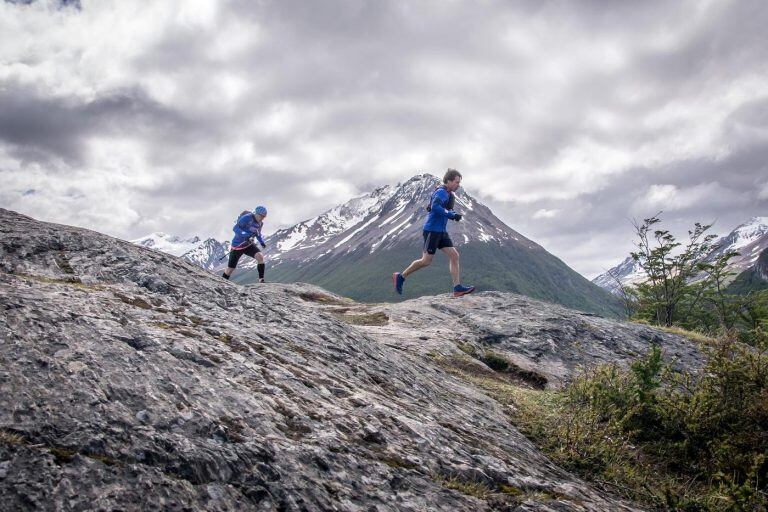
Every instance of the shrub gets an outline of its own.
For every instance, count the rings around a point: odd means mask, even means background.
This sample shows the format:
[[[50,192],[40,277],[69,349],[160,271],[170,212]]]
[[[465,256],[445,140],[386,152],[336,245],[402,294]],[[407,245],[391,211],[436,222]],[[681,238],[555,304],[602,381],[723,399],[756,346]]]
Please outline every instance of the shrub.
[[[584,373],[551,400],[548,410],[537,409],[544,400],[522,401],[517,404],[522,410],[516,417],[526,423],[525,430],[559,462],[589,478],[610,484],[624,496],[667,508],[695,510],[766,510],[768,501],[768,334],[759,330],[754,348],[738,342],[734,335],[720,337],[705,347],[706,364],[699,372],[674,370],[662,362],[661,350],[655,346],[627,369],[612,364],[596,367]]]

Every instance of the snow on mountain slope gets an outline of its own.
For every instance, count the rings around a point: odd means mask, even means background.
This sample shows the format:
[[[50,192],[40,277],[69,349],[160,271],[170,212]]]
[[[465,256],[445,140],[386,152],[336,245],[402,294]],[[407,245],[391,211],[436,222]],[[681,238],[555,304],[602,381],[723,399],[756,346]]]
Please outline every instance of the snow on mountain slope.
[[[222,258],[229,250],[229,242],[220,242],[213,238],[209,238],[203,241],[197,236],[187,239],[158,232],[130,241],[135,244],[179,257],[208,270],[214,270],[222,264],[226,265],[226,261]]]
[[[625,259],[622,263],[591,280],[593,283],[615,294],[619,293],[621,285],[630,285],[645,281],[645,274],[638,263],[630,256]]]
[[[354,198],[346,203],[333,208],[318,216],[299,223],[291,228],[280,230],[269,237],[270,246],[274,248],[270,253],[273,258],[279,258],[282,254],[295,249],[305,249],[315,247],[323,243],[333,236],[343,232],[356,225],[366,217],[391,195],[393,189],[389,185],[379,188],[368,194]]]
[[[161,232],[156,232],[138,239],[131,240],[131,243],[153,249],[176,256],[180,256],[196,248],[201,242],[200,238],[196,236],[188,239],[183,239],[177,236],[171,235]]]
[[[768,217],[754,217],[739,226],[728,235],[719,239],[716,244],[719,248],[714,251],[708,256],[708,260],[712,260],[732,249],[740,254],[729,261],[729,269],[737,273],[752,267],[756,264],[761,252],[768,247]]]

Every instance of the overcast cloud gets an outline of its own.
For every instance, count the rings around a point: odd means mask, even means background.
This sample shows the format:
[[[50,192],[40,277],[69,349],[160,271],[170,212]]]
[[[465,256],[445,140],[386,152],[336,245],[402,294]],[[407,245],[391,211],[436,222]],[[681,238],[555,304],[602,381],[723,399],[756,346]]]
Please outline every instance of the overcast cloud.
[[[233,215],[262,203],[270,208],[267,232],[296,223],[379,185],[396,183],[424,171],[439,175],[449,166],[463,171],[465,189],[490,206],[503,220],[590,278],[624,258],[632,248],[631,220],[663,211],[667,225],[682,234],[696,221],[713,222],[721,235],[752,216],[768,216],[768,6],[763,0],[606,2],[600,1],[343,1],[84,0],[0,2],[0,206],[45,220],[88,227],[128,240],[154,231],[229,238]]]

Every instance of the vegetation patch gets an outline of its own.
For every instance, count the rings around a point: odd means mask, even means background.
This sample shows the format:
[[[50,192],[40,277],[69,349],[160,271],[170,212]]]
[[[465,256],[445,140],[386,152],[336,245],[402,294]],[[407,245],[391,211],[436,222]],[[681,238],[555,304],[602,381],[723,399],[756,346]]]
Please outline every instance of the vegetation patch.
[[[521,496],[525,494],[525,493],[522,489],[512,486],[505,484],[499,484],[498,487],[499,492],[512,496]]]
[[[697,343],[711,343],[716,339],[711,336],[706,335],[699,332],[690,330],[677,326],[671,326],[669,327],[661,325],[654,325],[647,320],[637,319],[632,321],[635,323],[652,327],[661,331],[687,338],[688,339]]]
[[[522,368],[511,362],[510,361],[506,372],[516,380],[521,381],[534,388],[539,389],[545,389],[549,380],[545,376],[533,371]]]
[[[18,445],[25,444],[26,442],[25,438],[21,435],[17,433],[4,430],[0,430],[0,443],[8,445]]]
[[[431,479],[448,489],[455,490],[465,495],[474,497],[483,500],[487,500],[493,492],[488,486],[481,482],[473,481],[468,481],[452,476],[447,476],[439,474],[433,474]]]
[[[194,325],[196,326],[201,325],[206,325],[210,323],[211,322],[200,317],[193,315],[187,317],[190,322]]]
[[[49,452],[53,455],[55,459],[58,464],[66,464],[71,462],[77,454],[77,452],[68,449],[57,447],[49,448]]]
[[[678,510],[766,510],[768,501],[768,338],[753,349],[728,338],[723,338],[705,348],[707,363],[702,372],[694,374],[675,370],[662,362],[660,348],[653,347],[627,369],[611,364],[590,369],[561,392],[508,389],[495,384],[495,397],[513,404],[512,421],[556,462],[624,498],[643,502],[654,507]]]
[[[475,378],[495,380],[506,382],[502,375],[492,370],[485,365],[481,364],[474,358],[466,356],[443,356],[436,354],[433,358],[436,364],[450,373],[460,377],[466,380],[474,381]]]
[[[389,317],[382,312],[367,313],[361,314],[338,314],[334,312],[334,315],[341,320],[345,322],[353,325],[376,326],[380,326],[387,325],[389,321]]]
[[[249,347],[228,334],[222,334],[215,338],[224,344],[231,350],[238,353],[250,353]]]
[[[658,327],[665,332],[685,337],[695,342],[702,343],[711,343],[715,339],[710,336],[705,335],[698,332],[685,329],[681,327],[674,326],[670,327],[660,326]]]
[[[409,462],[398,456],[393,454],[382,454],[377,458],[380,462],[392,468],[397,469],[414,469],[418,467],[416,464]]]
[[[129,297],[125,295],[118,292],[116,292],[113,294],[123,302],[127,304],[147,310],[152,309],[152,305],[150,303],[139,297]]]
[[[481,355],[479,359],[488,366],[488,367],[497,372],[501,372],[505,371],[509,368],[510,364],[508,360],[503,356],[495,352],[491,351],[486,351]]]
[[[548,382],[546,377],[536,372],[524,369],[497,352],[487,351],[479,354],[472,345],[462,345],[466,347],[470,347],[469,354],[472,359],[484,363],[486,370],[483,366],[473,363],[471,359],[463,357],[440,357],[435,359],[439,364],[450,372],[458,373],[460,377],[470,376],[496,380],[501,382],[517,384],[537,389],[544,389]]]
[[[349,300],[342,300],[338,298],[328,295],[315,292],[305,292],[298,295],[303,300],[309,302],[313,302],[331,305],[347,305],[353,301]]]
[[[465,343],[460,341],[456,343],[457,348],[466,354],[473,358],[477,358],[477,350],[478,352],[477,346],[471,343]]]

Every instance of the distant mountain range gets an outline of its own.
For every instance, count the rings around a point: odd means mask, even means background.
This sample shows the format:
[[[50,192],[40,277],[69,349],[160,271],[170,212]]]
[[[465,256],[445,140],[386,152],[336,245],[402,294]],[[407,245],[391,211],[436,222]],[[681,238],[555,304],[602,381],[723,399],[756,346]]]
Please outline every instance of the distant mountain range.
[[[727,270],[732,272],[730,291],[734,293],[744,293],[756,289],[762,289],[768,287],[768,232],[768,217],[754,217],[737,227],[726,236],[720,238],[714,244],[716,248],[707,256],[706,261],[713,261],[718,257],[728,251],[738,251],[739,255],[731,259]],[[628,257],[618,265],[595,278],[592,282],[610,292],[615,294],[619,293],[620,285],[632,285],[645,281],[645,275],[639,264]]]
[[[208,270],[215,270],[222,266],[226,266],[226,259],[222,258],[229,252],[230,241],[220,242],[213,238],[208,238],[204,240],[197,236],[186,239],[160,232],[156,232],[138,239],[131,240],[132,243],[176,256]]]
[[[439,252],[431,267],[414,274],[406,281],[404,296],[395,295],[391,283],[391,272],[403,270],[411,261],[420,257],[423,242],[422,227],[427,213],[425,209],[433,192],[440,182],[434,175],[422,174],[396,186],[383,186],[286,229],[279,230],[267,238],[267,280],[273,282],[308,282],[363,302],[397,301],[420,296],[447,292],[452,288],[446,257]],[[464,214],[462,222],[449,222],[450,235],[461,254],[462,281],[483,290],[511,291],[585,311],[608,316],[620,316],[622,309],[618,299],[590,282],[543,248],[506,225],[486,207],[461,188],[456,195],[456,210]],[[184,240],[157,233],[133,242],[179,256],[210,270],[219,271],[226,266],[226,261],[218,259],[228,251],[229,244],[196,238]],[[256,282],[255,260],[243,257],[232,279],[243,283]]]

